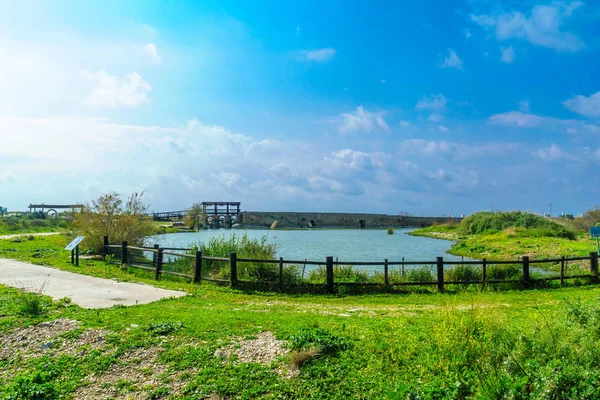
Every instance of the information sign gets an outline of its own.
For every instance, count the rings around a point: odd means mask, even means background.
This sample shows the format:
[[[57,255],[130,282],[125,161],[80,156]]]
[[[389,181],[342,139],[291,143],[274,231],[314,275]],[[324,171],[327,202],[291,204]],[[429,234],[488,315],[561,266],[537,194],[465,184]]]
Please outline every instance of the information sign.
[[[75,249],[84,238],[84,236],[78,236],[64,249],[70,251]]]

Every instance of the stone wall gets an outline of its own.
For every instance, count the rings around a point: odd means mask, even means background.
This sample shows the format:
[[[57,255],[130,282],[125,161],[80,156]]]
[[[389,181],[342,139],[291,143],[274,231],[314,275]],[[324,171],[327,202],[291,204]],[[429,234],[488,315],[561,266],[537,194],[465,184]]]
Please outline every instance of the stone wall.
[[[378,214],[350,213],[324,213],[302,212],[241,212],[238,220],[244,227],[253,228],[269,228],[276,220],[278,228],[367,228],[408,227],[423,227],[437,224],[446,223],[451,221],[460,222],[462,218],[436,217],[424,217]]]

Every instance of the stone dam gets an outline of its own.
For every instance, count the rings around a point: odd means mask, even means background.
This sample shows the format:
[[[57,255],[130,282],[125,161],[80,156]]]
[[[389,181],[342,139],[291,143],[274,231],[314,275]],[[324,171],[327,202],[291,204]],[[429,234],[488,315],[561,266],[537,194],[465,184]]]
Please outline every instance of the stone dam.
[[[451,222],[460,222],[463,218],[449,217],[426,217],[379,214],[355,213],[331,213],[309,212],[248,212],[244,211],[238,215],[237,222],[246,228],[269,228],[276,222],[276,228],[359,228],[364,229],[393,227],[394,228],[423,227]]]

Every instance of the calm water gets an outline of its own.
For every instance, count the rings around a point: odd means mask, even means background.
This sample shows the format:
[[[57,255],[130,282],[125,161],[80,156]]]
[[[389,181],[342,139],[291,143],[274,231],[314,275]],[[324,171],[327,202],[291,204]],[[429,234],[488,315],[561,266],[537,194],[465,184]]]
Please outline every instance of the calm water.
[[[207,243],[212,237],[229,237],[234,234],[240,236],[245,233],[251,238],[260,238],[266,234],[271,242],[277,243],[277,256],[287,259],[324,261],[326,256],[332,256],[340,261],[380,261],[386,258],[391,261],[401,261],[402,257],[407,261],[417,261],[422,260],[433,261],[438,256],[442,256],[446,259],[461,259],[446,253],[452,245],[451,241],[426,238],[407,235],[412,229],[397,229],[393,235],[388,235],[386,230],[361,230],[355,229],[335,230],[317,229],[312,230],[205,230],[198,232],[188,232],[153,236],[148,238],[147,245],[159,244],[163,247],[189,247],[193,244],[201,242]]]

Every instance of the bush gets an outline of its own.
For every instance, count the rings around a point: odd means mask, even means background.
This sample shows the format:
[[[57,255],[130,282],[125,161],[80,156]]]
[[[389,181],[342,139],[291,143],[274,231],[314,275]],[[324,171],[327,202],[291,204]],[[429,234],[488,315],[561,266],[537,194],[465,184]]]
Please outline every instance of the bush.
[[[335,265],[333,269],[334,282],[350,282],[365,283],[370,281],[368,272],[355,269],[350,265],[342,266],[344,265]],[[309,275],[308,280],[314,283],[324,283],[326,280],[326,267],[321,266],[316,269],[312,270]]]
[[[468,265],[456,265],[451,268],[448,268],[445,272],[445,279],[449,281],[462,282],[476,282],[481,281],[482,277],[482,271],[479,267]]]
[[[142,246],[144,238],[154,232],[153,224],[146,214],[148,208],[142,201],[143,194],[133,193],[124,204],[120,196],[114,192],[102,196],[85,206],[81,212],[77,214],[73,224],[86,238],[86,244],[98,252],[102,250],[104,236],[108,236],[111,244],[127,241],[131,246]]]
[[[521,279],[522,275],[522,266],[518,265],[493,265],[487,267],[486,274],[486,279],[493,280],[504,280]]]
[[[436,280],[436,276],[433,272],[433,267],[424,266],[422,267],[408,269],[406,272],[407,274],[407,281],[412,282],[431,282]]]
[[[350,343],[346,338],[335,335],[325,329],[319,328],[310,328],[304,327],[300,329],[299,334],[292,336],[289,342],[289,345],[292,350],[297,350],[318,349],[320,354],[334,354],[340,351],[346,350],[350,347]]]
[[[471,235],[478,234],[491,234],[499,232],[509,228],[524,228],[520,233],[524,236],[545,236],[575,239],[575,233],[569,229],[555,222],[534,214],[517,211],[512,212],[478,212],[467,217],[461,222],[459,230],[461,234]]]

